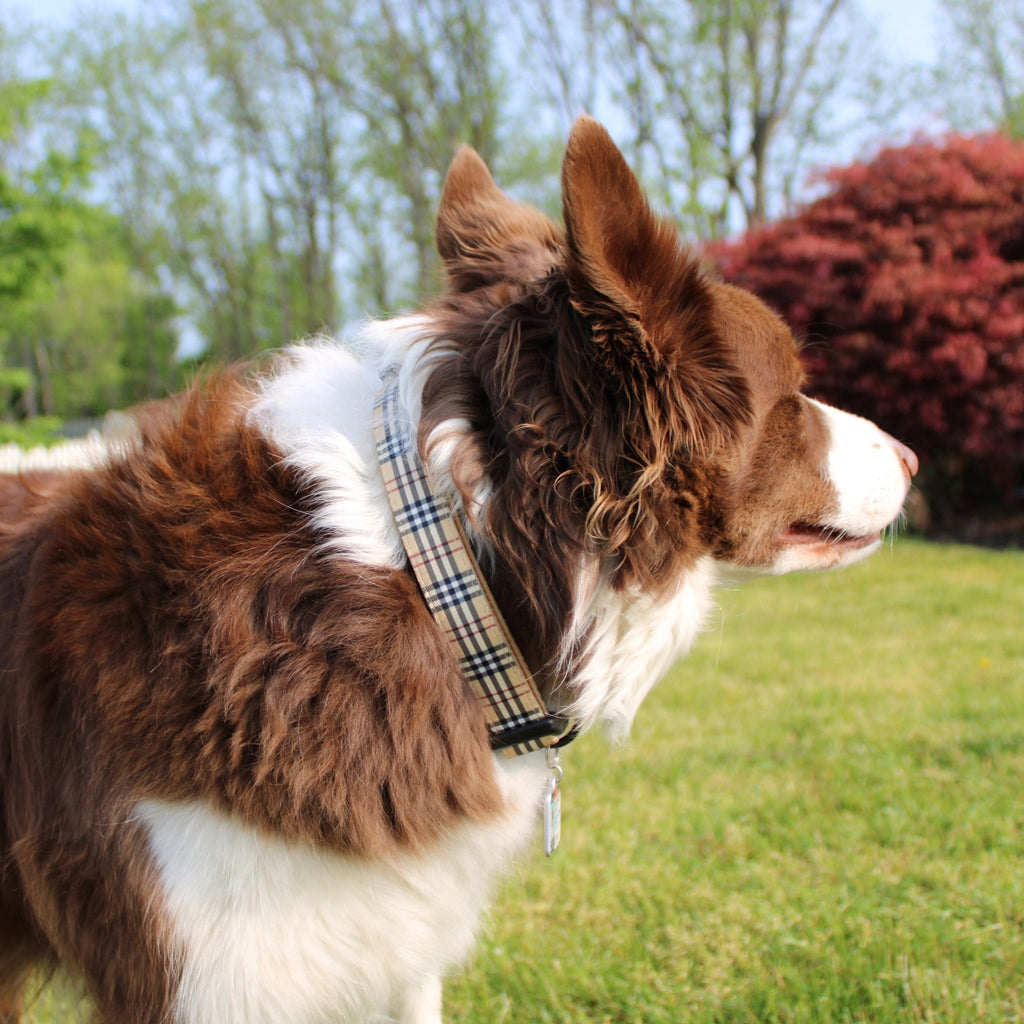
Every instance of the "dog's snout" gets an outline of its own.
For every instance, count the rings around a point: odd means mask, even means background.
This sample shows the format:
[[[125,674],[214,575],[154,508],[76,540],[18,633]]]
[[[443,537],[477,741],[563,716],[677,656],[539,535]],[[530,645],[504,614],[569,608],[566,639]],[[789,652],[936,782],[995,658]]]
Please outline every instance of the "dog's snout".
[[[883,432],[885,442],[891,446],[907,471],[910,478],[912,478],[919,472],[919,461],[914,451],[907,446],[890,435]]]

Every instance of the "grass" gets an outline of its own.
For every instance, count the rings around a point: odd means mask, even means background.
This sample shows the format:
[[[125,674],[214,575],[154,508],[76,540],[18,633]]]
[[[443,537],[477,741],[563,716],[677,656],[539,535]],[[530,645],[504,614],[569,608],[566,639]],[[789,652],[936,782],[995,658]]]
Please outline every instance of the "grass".
[[[720,622],[645,703],[628,746],[611,749],[598,735],[581,738],[564,756],[562,845],[552,862],[536,856],[514,870],[499,893],[474,960],[446,987],[446,1019],[464,1024],[775,1022],[1011,1021],[1024,1019],[1024,803],[1024,554],[902,541],[864,566],[840,574],[764,580],[721,596]],[[78,1019],[58,999],[31,1019],[38,1024]]]

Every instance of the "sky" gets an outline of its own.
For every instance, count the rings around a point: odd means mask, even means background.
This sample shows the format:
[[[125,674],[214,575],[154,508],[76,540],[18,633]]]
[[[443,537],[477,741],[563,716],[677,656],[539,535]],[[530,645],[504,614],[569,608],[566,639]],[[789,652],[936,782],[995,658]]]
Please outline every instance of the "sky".
[[[912,62],[931,63],[938,55],[935,23],[937,12],[937,3],[933,0],[860,0],[860,6],[875,23],[883,44],[894,58]]]
[[[934,20],[937,0],[859,0],[859,5],[876,25],[883,43],[893,58],[903,61],[930,62],[937,54]],[[71,20],[79,11],[129,11],[139,9],[146,0],[0,0],[0,13],[14,15],[20,20],[30,20],[39,24],[57,27]]]

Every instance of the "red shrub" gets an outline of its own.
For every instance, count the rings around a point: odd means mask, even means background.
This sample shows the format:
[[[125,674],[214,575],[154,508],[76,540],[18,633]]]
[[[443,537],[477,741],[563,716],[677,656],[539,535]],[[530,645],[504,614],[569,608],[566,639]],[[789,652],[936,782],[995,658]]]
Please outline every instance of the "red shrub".
[[[935,513],[957,517],[986,503],[1017,501],[1024,458],[1024,143],[993,136],[952,138],[885,150],[872,161],[830,171],[823,178],[828,192],[797,215],[710,251],[726,278],[753,290],[778,309],[806,341],[805,361],[820,397],[871,418],[919,451],[924,468],[920,483]]]

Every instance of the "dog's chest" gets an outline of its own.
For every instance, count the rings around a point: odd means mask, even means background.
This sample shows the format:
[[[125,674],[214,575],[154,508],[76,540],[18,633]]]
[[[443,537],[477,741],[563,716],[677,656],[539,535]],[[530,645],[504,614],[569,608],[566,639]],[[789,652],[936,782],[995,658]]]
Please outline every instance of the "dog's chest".
[[[512,783],[504,779],[510,809],[500,821],[485,825],[466,825],[425,852],[378,863],[283,841],[245,826],[201,804],[142,803],[137,812],[147,828],[162,888],[157,911],[165,914],[184,969],[175,1001],[177,1024],[222,1024],[226,1021],[274,1024],[365,1021],[385,1017],[413,991],[467,955],[496,871],[534,834],[536,805],[545,777],[543,763],[515,767]]]

